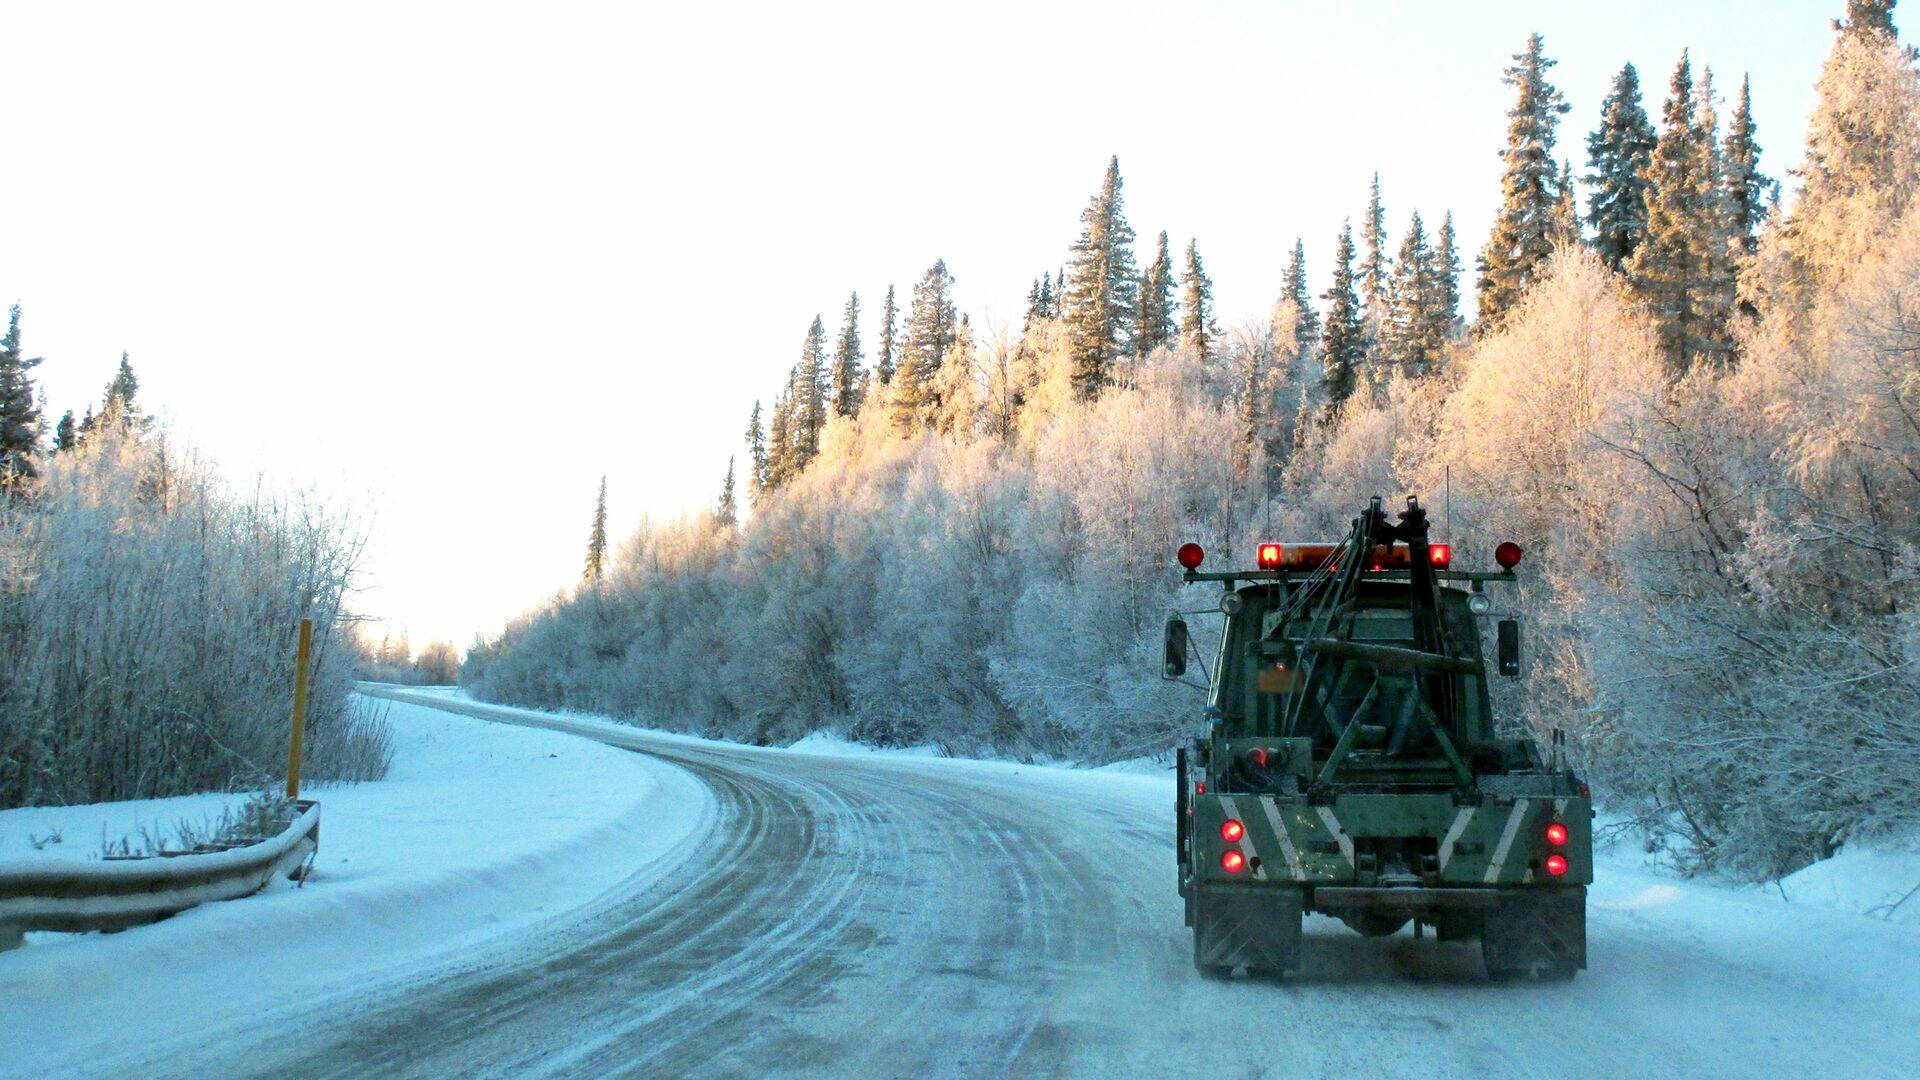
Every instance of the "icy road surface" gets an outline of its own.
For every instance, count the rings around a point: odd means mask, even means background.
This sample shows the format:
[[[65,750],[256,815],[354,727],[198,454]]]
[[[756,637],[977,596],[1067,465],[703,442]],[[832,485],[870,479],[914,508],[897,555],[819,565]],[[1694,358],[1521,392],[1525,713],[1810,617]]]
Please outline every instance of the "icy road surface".
[[[352,1006],[274,1020],[251,1045],[231,1039],[144,1065],[157,1074],[341,1076],[847,1074],[907,1077],[960,1075],[1457,1076],[1920,1076],[1920,939],[1907,927],[1604,867],[1591,901],[1590,968],[1569,985],[1495,986],[1484,982],[1476,946],[1399,938],[1366,940],[1327,919],[1309,918],[1305,974],[1289,983],[1203,981],[1194,971],[1173,878],[1169,779],[886,756],[823,756],[698,742],[608,724],[408,695],[474,715],[556,728],[656,756],[687,769],[717,800],[713,830],[674,871],[494,944],[426,980],[371,986]],[[157,1004],[190,1028],[190,1003]]]

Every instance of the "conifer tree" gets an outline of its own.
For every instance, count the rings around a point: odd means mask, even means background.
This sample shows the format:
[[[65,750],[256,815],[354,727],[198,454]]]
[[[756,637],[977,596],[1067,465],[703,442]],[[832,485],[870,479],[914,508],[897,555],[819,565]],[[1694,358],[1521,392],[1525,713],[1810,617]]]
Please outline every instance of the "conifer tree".
[[[1157,348],[1170,342],[1174,332],[1174,276],[1170,258],[1168,234],[1163,229],[1159,234],[1156,256],[1145,272],[1140,293],[1137,323],[1134,332],[1134,347],[1138,356],[1144,357]]]
[[[57,453],[72,450],[77,444],[78,433],[73,412],[69,409],[64,412],[55,429],[53,448]]]
[[[1835,22],[1835,29],[1858,33],[1867,32],[1876,32],[1891,40],[1898,35],[1891,16],[1896,0],[1848,0],[1845,22]]]
[[[898,354],[896,335],[896,308],[894,287],[889,284],[883,306],[879,348],[874,369],[874,381],[883,386],[890,384],[894,376]]]
[[[1355,247],[1350,222],[1343,225],[1336,249],[1331,287],[1323,297],[1328,303],[1322,348],[1323,382],[1330,415],[1336,413],[1353,393],[1365,356],[1365,329],[1356,288],[1354,265]]]
[[[1570,161],[1563,161],[1559,181],[1559,200],[1556,204],[1553,222],[1553,237],[1556,245],[1565,246],[1577,245],[1581,240],[1580,220],[1577,208],[1577,199]]]
[[[732,527],[738,525],[738,507],[735,489],[735,459],[730,455],[716,512],[717,521],[724,526]]]
[[[1715,361],[1724,360],[1730,348],[1727,323],[1731,302],[1731,278],[1723,272],[1725,238],[1711,107],[1702,103],[1685,52],[1674,71],[1663,113],[1663,126],[1649,170],[1647,236],[1625,266],[1629,283],[1656,323],[1663,355],[1677,373],[1702,356]]]
[[[1058,281],[1051,272],[1043,273],[1040,285],[1039,304],[1042,314],[1047,318],[1057,318],[1060,313]]]
[[[750,473],[749,478],[749,493],[757,499],[768,484],[768,455],[760,401],[755,399],[746,433],[746,443],[749,450]]]
[[[30,372],[42,360],[23,356],[20,327],[21,309],[16,303],[11,309],[7,331],[0,341],[0,488],[11,494],[19,491],[38,476],[43,421]]]
[[[1379,174],[1377,170],[1373,175],[1368,206],[1362,229],[1365,253],[1359,276],[1361,294],[1367,321],[1377,324],[1384,316],[1389,286],[1390,269],[1386,251],[1387,237]]]
[[[606,478],[604,474],[600,481],[582,576],[583,584],[590,587],[596,585],[602,580],[606,564],[607,545]]]
[[[1304,244],[1297,237],[1286,269],[1284,289],[1287,296],[1293,301],[1298,313],[1294,326],[1295,342],[1299,357],[1310,356],[1319,339],[1320,329],[1319,317],[1313,306],[1304,265]]]
[[[1751,254],[1756,250],[1758,229],[1768,212],[1769,201],[1776,185],[1758,170],[1758,162],[1761,151],[1756,139],[1756,125],[1751,111],[1750,76],[1743,79],[1739,98],[1729,123],[1722,151],[1723,181],[1723,201],[1728,217],[1728,230],[1743,253]]]
[[[1611,91],[1603,101],[1601,124],[1587,139],[1591,171],[1586,178],[1593,189],[1589,199],[1587,220],[1594,230],[1593,249],[1608,266],[1619,271],[1645,237],[1647,180],[1657,136],[1644,109],[1637,70],[1628,62],[1616,76]]]
[[[1504,83],[1515,88],[1516,102],[1509,112],[1508,146],[1503,150],[1502,205],[1480,259],[1479,322],[1484,329],[1494,327],[1521,296],[1553,249],[1553,220],[1560,195],[1553,154],[1559,117],[1569,109],[1558,90],[1546,81],[1546,71],[1556,63],[1545,57],[1542,37],[1536,32],[1505,73]]]
[[[858,326],[859,310],[859,298],[857,292],[851,294],[844,311],[843,322],[836,345],[832,391],[832,402],[835,412],[842,417],[856,415],[861,404],[861,349]]]
[[[1461,267],[1452,215],[1449,210],[1444,217],[1436,255],[1436,271],[1439,287],[1436,303],[1436,314],[1444,318],[1448,337],[1452,336],[1454,327],[1460,317],[1459,278]]]
[[[1380,368],[1405,376],[1422,376],[1431,372],[1437,364],[1451,330],[1452,314],[1446,307],[1444,272],[1429,242],[1420,216],[1416,211],[1411,220],[1394,263],[1387,299],[1387,314],[1382,327]]]
[[[1116,157],[1111,159],[1101,188],[1081,215],[1082,230],[1072,249],[1065,277],[1063,316],[1067,324],[1073,367],[1072,380],[1081,399],[1093,399],[1111,381],[1116,361],[1126,353],[1139,299],[1139,280],[1130,246],[1135,236],[1124,215],[1121,180]]]
[[[1181,281],[1182,291],[1180,334],[1183,346],[1193,349],[1203,361],[1211,359],[1218,332],[1213,320],[1212,295],[1212,283],[1206,274],[1197,249],[1197,241],[1189,239]]]
[[[776,397],[769,425],[765,488],[771,490],[784,486],[794,471],[794,442],[793,401],[790,391],[793,378],[789,376],[789,390],[783,391]]]
[[[930,385],[955,339],[957,331],[957,315],[951,295],[952,279],[943,260],[937,260],[915,286],[905,328],[899,366],[895,376],[894,413],[896,423],[902,431],[908,431],[929,425],[933,421]]]

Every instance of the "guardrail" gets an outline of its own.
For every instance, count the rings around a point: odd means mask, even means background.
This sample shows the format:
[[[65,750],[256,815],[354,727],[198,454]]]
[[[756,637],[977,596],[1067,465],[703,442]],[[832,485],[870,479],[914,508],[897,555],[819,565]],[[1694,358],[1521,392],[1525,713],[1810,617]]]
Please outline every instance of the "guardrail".
[[[228,850],[150,858],[81,863],[65,866],[43,864],[13,869],[0,866],[0,951],[18,945],[26,930],[83,931],[116,930],[151,922],[207,902],[238,898],[257,892],[279,873],[299,877],[317,849],[321,809],[316,801],[302,800],[295,804],[299,812],[287,828],[271,838]]]

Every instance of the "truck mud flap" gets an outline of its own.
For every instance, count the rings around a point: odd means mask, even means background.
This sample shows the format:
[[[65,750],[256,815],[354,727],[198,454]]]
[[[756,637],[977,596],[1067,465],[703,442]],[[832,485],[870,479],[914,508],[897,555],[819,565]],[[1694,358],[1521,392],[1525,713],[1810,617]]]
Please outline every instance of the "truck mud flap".
[[[1300,890],[1283,888],[1230,889],[1205,888],[1196,883],[1192,888],[1195,966],[1206,975],[1223,975],[1242,965],[1252,974],[1278,975],[1298,971],[1300,963],[1303,904]]]
[[[1525,891],[1508,896],[1496,907],[1483,912],[1482,952],[1489,975],[1497,979],[1522,977],[1567,978],[1586,967],[1585,887]]]

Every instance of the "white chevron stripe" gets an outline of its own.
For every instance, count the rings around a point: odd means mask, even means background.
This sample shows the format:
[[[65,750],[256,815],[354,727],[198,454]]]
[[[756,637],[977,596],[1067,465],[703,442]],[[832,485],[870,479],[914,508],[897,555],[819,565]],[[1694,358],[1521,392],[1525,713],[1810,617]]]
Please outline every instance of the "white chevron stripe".
[[[1261,799],[1260,803],[1264,814],[1279,840],[1290,871],[1294,879],[1304,881],[1306,877],[1300,856],[1280,815],[1276,803],[1271,800]]]
[[[1455,847],[1474,816],[1476,807],[1470,805],[1460,808],[1438,849],[1438,865],[1443,871],[1453,856]]]
[[[1331,808],[1323,805],[1316,808],[1318,815],[1332,833],[1344,859],[1351,865],[1354,863],[1354,846],[1351,838],[1345,834]]]
[[[1509,854],[1521,822],[1530,802],[1524,798],[1517,798],[1509,816],[1483,879],[1484,883],[1491,884],[1496,882],[1504,869],[1504,864]]]

